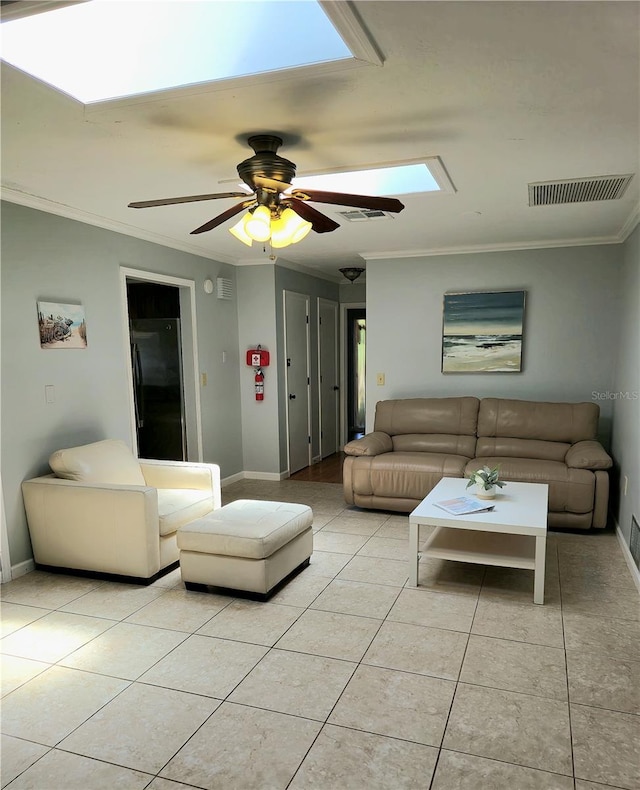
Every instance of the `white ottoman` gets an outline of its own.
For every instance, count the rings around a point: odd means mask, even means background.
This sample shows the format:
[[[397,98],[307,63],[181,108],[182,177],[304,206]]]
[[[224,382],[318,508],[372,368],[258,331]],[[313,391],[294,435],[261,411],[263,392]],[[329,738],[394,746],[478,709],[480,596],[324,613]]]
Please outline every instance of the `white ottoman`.
[[[200,589],[204,586],[221,588],[229,592],[240,592],[265,600],[291,578],[308,565],[313,549],[312,525],[313,515],[311,508],[300,504],[267,501],[237,500],[177,530],[177,541],[182,578],[187,589]]]

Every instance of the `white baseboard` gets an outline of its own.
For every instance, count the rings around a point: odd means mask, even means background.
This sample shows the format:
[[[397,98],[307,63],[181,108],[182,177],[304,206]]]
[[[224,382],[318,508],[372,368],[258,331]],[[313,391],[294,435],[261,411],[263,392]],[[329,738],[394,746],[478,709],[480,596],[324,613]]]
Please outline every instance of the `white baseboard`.
[[[250,471],[243,471],[244,479],[275,481],[279,482],[289,477],[288,471],[277,473],[258,472]]]
[[[628,566],[633,580],[639,592],[640,592],[640,571],[635,564],[624,535],[618,524],[616,522],[616,532],[623,554]]]
[[[14,580],[34,570],[35,570],[35,564],[33,559],[31,559],[11,566],[11,574],[12,580]]]
[[[242,471],[221,479],[221,488],[224,488],[232,484],[246,479],[255,480],[262,480],[278,482],[288,478],[289,474],[287,471],[279,473],[273,473],[250,471]]]
[[[234,483],[244,479],[244,472],[240,472],[235,474],[234,474],[224,478],[220,481],[221,488],[223,488]]]

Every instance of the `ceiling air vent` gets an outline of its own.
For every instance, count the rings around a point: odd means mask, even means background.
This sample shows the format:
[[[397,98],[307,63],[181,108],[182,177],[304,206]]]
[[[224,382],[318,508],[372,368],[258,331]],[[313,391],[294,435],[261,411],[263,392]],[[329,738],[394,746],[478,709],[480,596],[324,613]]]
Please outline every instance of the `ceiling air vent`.
[[[621,198],[634,175],[632,174],[614,175],[533,183],[528,184],[530,206],[553,205],[606,200],[612,200]]]
[[[337,212],[343,218],[351,222],[357,222],[390,219],[394,219],[394,215],[381,210],[365,209],[358,209],[356,210],[352,210]]]

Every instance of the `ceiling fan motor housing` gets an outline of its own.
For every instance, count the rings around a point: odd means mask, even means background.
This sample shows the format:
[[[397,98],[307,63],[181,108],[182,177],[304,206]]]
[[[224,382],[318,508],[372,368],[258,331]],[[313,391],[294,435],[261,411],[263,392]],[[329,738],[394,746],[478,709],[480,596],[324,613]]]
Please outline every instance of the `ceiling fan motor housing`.
[[[276,150],[284,143],[282,139],[274,135],[256,135],[248,138],[248,144],[255,151],[255,155],[237,165],[237,170],[240,177],[251,189],[255,189],[255,185],[253,180],[255,176],[260,176],[273,179],[290,184],[296,173],[296,165],[291,161],[277,155]]]

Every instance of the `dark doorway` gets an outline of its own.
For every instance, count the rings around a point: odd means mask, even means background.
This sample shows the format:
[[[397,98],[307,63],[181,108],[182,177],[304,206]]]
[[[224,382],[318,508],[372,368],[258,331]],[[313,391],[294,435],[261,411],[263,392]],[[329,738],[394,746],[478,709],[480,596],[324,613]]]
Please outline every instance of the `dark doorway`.
[[[187,450],[184,402],[179,287],[136,281],[127,281],[127,292],[131,346],[131,356],[138,449],[139,457],[167,460],[187,460]]]
[[[347,345],[347,441],[363,436],[365,431],[366,401],[365,379],[366,375],[366,310],[362,308],[347,309],[346,325]]]

